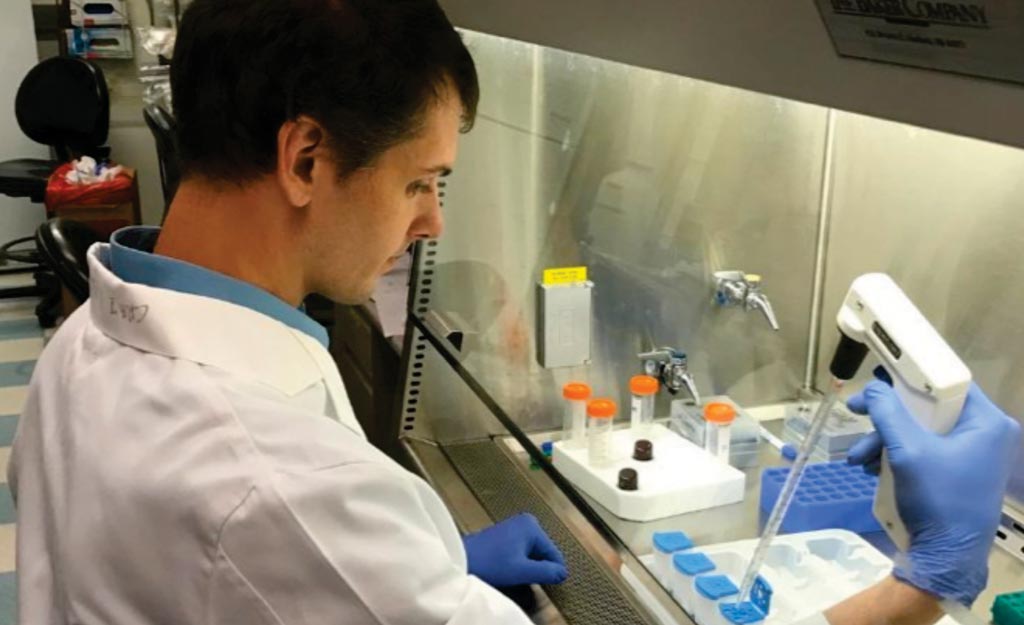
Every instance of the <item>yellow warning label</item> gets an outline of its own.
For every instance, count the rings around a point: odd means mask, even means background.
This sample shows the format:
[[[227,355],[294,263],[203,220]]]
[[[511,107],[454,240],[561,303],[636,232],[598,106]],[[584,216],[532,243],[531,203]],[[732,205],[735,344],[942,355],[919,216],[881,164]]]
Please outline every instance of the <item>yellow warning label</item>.
[[[587,267],[554,268],[543,270],[543,283],[546,285],[552,285],[567,284],[587,281]]]

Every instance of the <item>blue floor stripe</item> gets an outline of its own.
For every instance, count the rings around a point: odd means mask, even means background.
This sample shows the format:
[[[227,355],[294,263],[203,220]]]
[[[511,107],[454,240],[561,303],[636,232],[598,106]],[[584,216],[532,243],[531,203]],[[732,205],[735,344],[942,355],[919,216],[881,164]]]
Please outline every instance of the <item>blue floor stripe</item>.
[[[28,385],[36,363],[35,359],[30,361],[0,363],[0,387],[7,387]]]
[[[0,524],[10,524],[15,523],[16,518],[13,500],[8,485],[5,483],[0,485]],[[6,479],[5,475],[2,479]]]
[[[14,572],[0,573],[0,625],[17,625],[17,592],[16,575]]]
[[[0,573],[0,625],[17,625],[17,581],[15,572]],[[43,333],[35,318],[0,320],[0,341],[42,337]],[[35,366],[35,361],[23,361],[21,362],[0,363],[0,387],[24,386],[28,384]],[[16,521],[15,509],[8,485],[4,482],[0,487],[0,524],[12,524]],[[19,419],[19,415],[0,415],[0,447],[7,447],[12,444]]]
[[[0,447],[8,447],[12,445],[16,431],[19,415],[0,415]]]
[[[42,337],[42,330],[38,323],[37,319],[31,318],[0,321],[0,340],[7,340],[29,338]]]

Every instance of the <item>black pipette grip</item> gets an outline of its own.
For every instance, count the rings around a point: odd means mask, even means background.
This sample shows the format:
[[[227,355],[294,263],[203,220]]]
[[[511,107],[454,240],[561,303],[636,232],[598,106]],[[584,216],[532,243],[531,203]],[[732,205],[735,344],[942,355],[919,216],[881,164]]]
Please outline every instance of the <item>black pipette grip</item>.
[[[868,352],[868,346],[848,337],[840,331],[840,341],[830,365],[830,373],[837,379],[845,381],[854,377],[865,359]]]

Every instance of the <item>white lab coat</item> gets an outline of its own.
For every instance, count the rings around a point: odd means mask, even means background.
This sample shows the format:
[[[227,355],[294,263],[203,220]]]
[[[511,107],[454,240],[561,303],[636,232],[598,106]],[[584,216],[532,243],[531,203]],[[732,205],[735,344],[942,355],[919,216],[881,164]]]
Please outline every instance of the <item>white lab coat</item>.
[[[298,624],[476,625],[531,622],[512,601],[467,573],[465,552],[453,520],[432,488],[369,445],[355,419],[335,365],[325,348],[312,337],[253,310],[215,299],[123,282],[108,269],[108,245],[90,249],[91,299],[65,323],[41,355],[15,442],[9,478],[18,511],[17,559],[20,621],[23,625]]]

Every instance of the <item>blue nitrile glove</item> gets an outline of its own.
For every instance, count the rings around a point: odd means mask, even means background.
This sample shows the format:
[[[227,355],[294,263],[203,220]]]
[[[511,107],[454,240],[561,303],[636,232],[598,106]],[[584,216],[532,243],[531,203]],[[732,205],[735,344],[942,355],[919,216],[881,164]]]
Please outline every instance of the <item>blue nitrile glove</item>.
[[[893,574],[898,579],[941,598],[948,598],[970,606],[987,584],[989,554],[1001,515],[1002,501],[1020,445],[1021,426],[991,402],[977,386],[972,384],[958,423],[950,433],[942,437],[926,429],[911,416],[891,386],[878,380],[869,383],[862,392],[848,400],[849,409],[860,414],[869,414],[877,430],[860,440],[850,450],[848,462],[865,466],[866,470],[877,473],[883,441],[895,482],[898,511],[911,537],[910,552],[898,559]]]
[[[468,535],[463,538],[468,561],[468,572],[496,588],[529,584],[551,585],[561,583],[569,576],[562,554],[540,526],[536,518],[530,514],[520,514],[504,520],[475,534]]]

